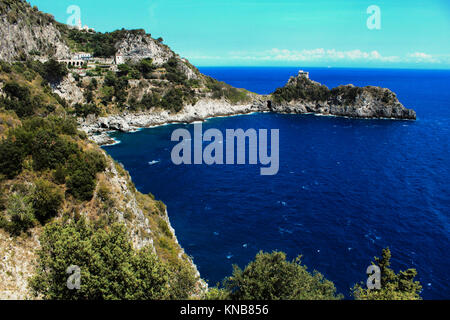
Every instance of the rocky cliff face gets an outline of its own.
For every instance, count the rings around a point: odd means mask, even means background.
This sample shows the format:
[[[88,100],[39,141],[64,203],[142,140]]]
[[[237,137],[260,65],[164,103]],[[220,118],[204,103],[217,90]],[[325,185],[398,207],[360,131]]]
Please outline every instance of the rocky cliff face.
[[[123,56],[125,60],[139,61],[146,58],[152,58],[154,65],[161,65],[167,62],[171,58],[176,55],[166,46],[154,39],[150,36],[145,34],[131,33],[127,33],[125,37],[119,41],[116,45],[117,50],[117,54]]]
[[[11,61],[31,56],[44,58],[49,56],[53,56],[58,59],[63,59],[71,55],[69,48],[63,40],[61,34],[56,26],[57,24],[51,15],[41,13],[37,9],[33,8],[25,1],[10,1],[2,0],[0,4],[0,60]]]

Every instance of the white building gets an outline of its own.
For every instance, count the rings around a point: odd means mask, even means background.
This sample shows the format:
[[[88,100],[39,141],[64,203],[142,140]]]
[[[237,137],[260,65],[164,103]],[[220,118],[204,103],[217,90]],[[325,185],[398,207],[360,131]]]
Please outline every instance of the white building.
[[[79,60],[88,61],[92,59],[92,55],[90,53],[80,52],[78,53],[77,53],[73,56],[73,60]]]
[[[115,61],[114,61],[116,65],[124,64],[125,63],[125,59],[123,55],[117,54],[115,57]]]
[[[309,78],[309,72],[303,71],[304,70],[300,70],[298,73],[298,76],[307,78],[308,80]]]

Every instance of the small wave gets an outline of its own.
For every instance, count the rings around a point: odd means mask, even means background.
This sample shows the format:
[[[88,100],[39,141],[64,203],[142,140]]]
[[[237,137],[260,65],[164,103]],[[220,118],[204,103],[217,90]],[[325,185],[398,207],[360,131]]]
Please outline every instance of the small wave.
[[[279,232],[279,233],[283,234],[286,233],[291,234],[294,232],[291,230],[285,229],[281,227],[278,228]]]
[[[155,160],[148,162],[148,165],[154,165],[160,162],[159,160]]]

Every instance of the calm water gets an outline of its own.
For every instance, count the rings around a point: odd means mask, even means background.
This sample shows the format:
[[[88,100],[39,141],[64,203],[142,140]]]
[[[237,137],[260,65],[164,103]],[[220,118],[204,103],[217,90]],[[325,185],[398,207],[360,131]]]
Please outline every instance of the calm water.
[[[450,196],[449,192],[450,170],[449,146],[450,122],[450,71],[438,71],[335,69],[310,69],[311,78],[330,87],[350,83],[357,85],[376,85],[392,88],[405,106],[417,110],[418,121],[365,120],[299,115],[258,114],[208,120],[203,124],[204,130],[213,127],[221,130],[237,128],[280,128],[280,170],[277,176],[259,176],[259,166],[176,166],[171,163],[170,152],[175,143],[170,142],[171,131],[182,126],[193,131],[193,125],[171,125],[143,130],[132,134],[113,134],[122,143],[104,148],[129,170],[138,189],[143,193],[151,192],[168,205],[169,215],[181,244],[197,265],[203,278],[214,284],[232,272],[232,263],[244,267],[259,250],[283,250],[292,258],[301,253],[306,265],[321,272],[336,284],[338,290],[348,296],[350,286],[366,279],[365,270],[374,256],[380,254],[382,248],[389,246],[392,252],[394,269],[417,268],[423,288],[423,297],[429,299],[450,299],[450,260],[448,252],[450,248]],[[298,69],[294,68],[201,68],[202,72],[239,87],[265,94],[284,84]]]

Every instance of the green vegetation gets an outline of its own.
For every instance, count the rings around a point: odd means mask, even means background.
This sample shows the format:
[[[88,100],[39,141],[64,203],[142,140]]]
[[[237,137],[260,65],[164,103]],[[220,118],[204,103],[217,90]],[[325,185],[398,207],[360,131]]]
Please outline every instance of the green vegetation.
[[[336,289],[333,283],[325,278],[319,273],[315,271],[312,273],[308,272],[306,266],[301,264],[301,256],[292,261],[287,261],[285,253],[279,252],[265,253],[261,252],[256,255],[255,260],[251,262],[242,270],[236,266],[231,277],[225,278],[221,287],[211,287],[203,298],[210,300],[329,300],[338,300],[344,297],[340,294],[336,294]],[[422,288],[419,282],[413,280],[417,275],[416,269],[409,269],[405,271],[401,271],[397,274],[389,268],[391,255],[389,248],[383,250],[382,258],[375,257],[374,265],[378,265],[381,270],[381,289],[364,289],[362,284],[355,285],[352,289],[352,293],[355,299],[362,300],[420,300],[420,292]]]
[[[61,189],[50,181],[39,179],[36,183],[35,189],[32,198],[34,213],[35,217],[43,224],[52,218],[56,216],[62,204],[64,199],[64,195]]]
[[[223,82],[218,81],[208,76],[206,84],[207,88],[211,90],[213,99],[220,99],[224,98],[230,102],[235,104],[238,103],[249,102],[251,99],[249,92],[243,89],[238,89],[231,86]]]
[[[152,251],[149,247],[138,250],[133,249],[125,227],[119,224],[114,224],[105,229],[96,228],[83,219],[76,222],[72,221],[47,224],[40,238],[41,248],[38,253],[38,267],[37,272],[30,283],[35,295],[48,299],[85,299],[92,300],[115,299],[140,300],[149,299],[185,299],[189,296],[193,288],[191,282],[186,280],[183,268],[179,269],[161,261]],[[67,277],[66,271],[68,266],[77,265],[81,271],[81,283],[80,290],[69,290],[66,285]]]
[[[102,57],[107,58],[115,55],[117,51],[115,44],[125,38],[126,34],[139,35],[146,35],[145,30],[141,29],[133,30],[127,30],[123,29],[108,33],[104,33],[72,29],[69,29],[66,25],[58,24],[58,28],[66,40],[73,51],[80,51],[92,53],[96,57]]]
[[[296,81],[276,90],[273,94],[273,98],[275,102],[279,103],[284,102],[289,102],[293,100],[320,101],[326,101],[330,96],[330,90],[325,86],[314,82],[304,77],[296,78]]]
[[[23,194],[16,193],[11,195],[8,199],[6,209],[6,213],[10,219],[9,221],[2,216],[2,222],[0,226],[7,230],[13,235],[19,235],[34,226],[36,220],[34,214],[31,197]]]
[[[372,263],[380,268],[381,272],[381,289],[364,289],[362,284],[356,284],[352,290],[354,298],[358,300],[420,300],[420,294],[422,287],[419,282],[414,280],[417,275],[417,271],[414,269],[409,269],[405,271],[400,271],[397,275],[390,267],[391,251],[387,248],[383,250],[381,258],[375,257]]]
[[[208,298],[229,298],[235,300],[330,300],[343,299],[342,295],[336,294],[336,289],[333,283],[327,280],[318,272],[308,273],[306,266],[302,265],[300,256],[296,259],[292,261],[287,261],[284,253],[280,252],[266,253],[261,252],[256,255],[255,260],[249,263],[243,271],[235,265],[232,277],[224,279],[224,289],[215,289]]]
[[[77,154],[71,157],[68,163],[67,168],[68,178],[67,183],[68,193],[73,195],[77,199],[84,201],[88,201],[92,199],[96,184],[96,174],[105,170],[106,166],[106,161],[103,155],[97,151],[89,151]]]

